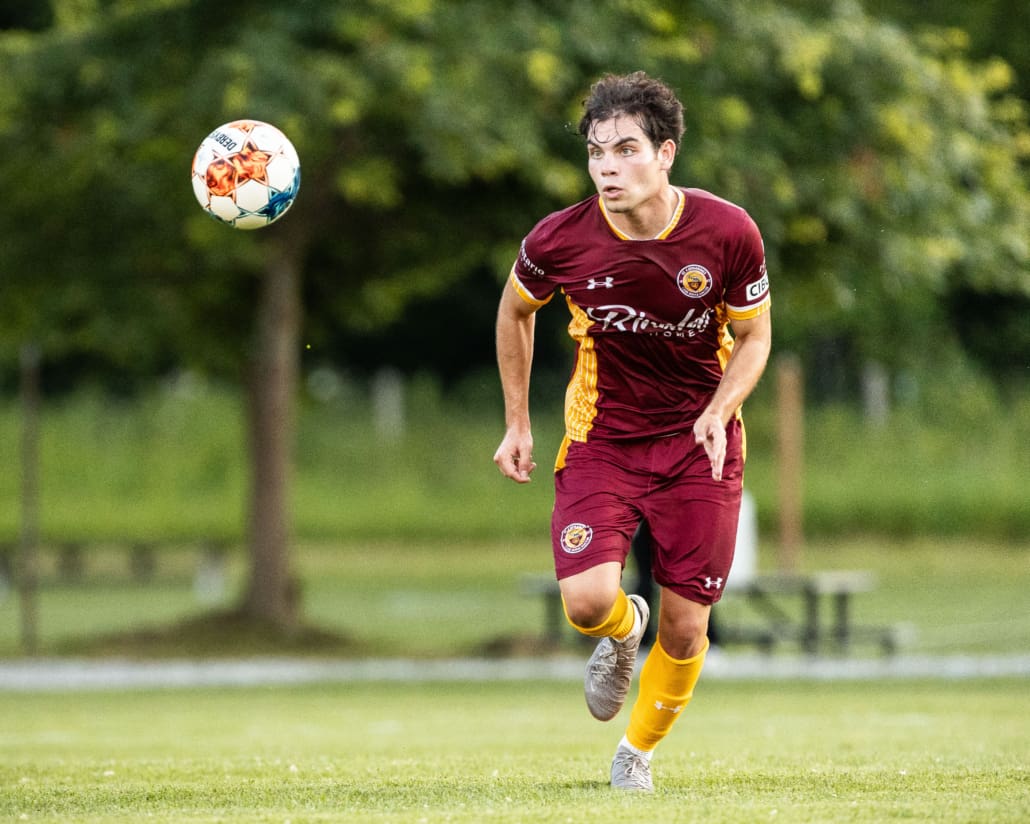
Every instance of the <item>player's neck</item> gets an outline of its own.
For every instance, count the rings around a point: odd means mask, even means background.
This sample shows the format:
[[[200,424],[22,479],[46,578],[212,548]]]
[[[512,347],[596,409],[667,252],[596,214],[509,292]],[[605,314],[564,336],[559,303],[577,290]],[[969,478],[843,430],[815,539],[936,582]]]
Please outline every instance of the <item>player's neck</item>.
[[[668,228],[679,208],[681,200],[681,193],[673,185],[667,184],[652,198],[640,204],[632,211],[617,213],[608,212],[609,221],[624,235],[633,240],[650,240],[656,238]]]

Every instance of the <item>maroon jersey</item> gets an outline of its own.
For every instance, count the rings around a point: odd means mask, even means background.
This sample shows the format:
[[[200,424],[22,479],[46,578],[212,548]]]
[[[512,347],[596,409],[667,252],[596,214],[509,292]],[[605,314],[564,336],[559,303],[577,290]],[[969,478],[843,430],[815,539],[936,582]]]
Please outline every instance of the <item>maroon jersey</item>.
[[[719,382],[733,346],[727,322],[757,316],[771,306],[761,233],[742,208],[699,189],[678,189],[681,202],[668,226],[653,240],[632,240],[614,227],[598,195],[544,218],[525,238],[511,274],[512,284],[525,301],[540,307],[560,288],[572,315],[568,333],[577,342],[577,358],[565,399],[566,436],[573,441],[657,436],[690,428],[709,402]]]

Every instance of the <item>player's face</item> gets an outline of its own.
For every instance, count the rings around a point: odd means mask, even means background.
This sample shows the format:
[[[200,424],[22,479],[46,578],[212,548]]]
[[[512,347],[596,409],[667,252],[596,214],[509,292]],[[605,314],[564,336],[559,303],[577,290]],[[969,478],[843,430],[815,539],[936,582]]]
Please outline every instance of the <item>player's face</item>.
[[[619,114],[613,118],[595,123],[590,130],[587,141],[588,157],[588,171],[609,213],[632,213],[661,197],[668,183],[668,175],[675,153],[675,145],[670,139],[656,149],[635,118]]]

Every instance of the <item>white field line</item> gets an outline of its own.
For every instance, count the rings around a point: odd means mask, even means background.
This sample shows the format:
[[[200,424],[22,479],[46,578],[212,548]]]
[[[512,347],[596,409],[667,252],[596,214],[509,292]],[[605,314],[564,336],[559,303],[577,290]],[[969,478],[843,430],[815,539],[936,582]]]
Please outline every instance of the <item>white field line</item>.
[[[323,660],[273,658],[202,661],[176,660],[145,662],[110,660],[63,659],[13,660],[0,662],[0,692],[41,692],[228,687],[398,681],[407,682],[580,681],[586,658],[546,658],[414,660],[407,659]],[[942,678],[1030,677],[1030,654],[999,656],[901,656],[878,658],[814,658],[752,654],[733,655],[724,653],[710,656],[702,678],[726,680],[852,680]]]

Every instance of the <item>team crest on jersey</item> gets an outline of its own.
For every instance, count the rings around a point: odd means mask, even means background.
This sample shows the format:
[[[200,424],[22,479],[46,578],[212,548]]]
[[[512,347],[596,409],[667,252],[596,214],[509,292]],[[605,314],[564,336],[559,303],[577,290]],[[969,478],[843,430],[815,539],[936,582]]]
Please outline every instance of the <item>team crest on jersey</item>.
[[[593,532],[591,527],[582,523],[577,523],[568,524],[562,531],[560,539],[561,546],[564,551],[569,554],[576,554],[583,551],[587,547],[591,541]]]
[[[710,272],[704,266],[697,264],[691,264],[682,268],[677,275],[677,284],[681,292],[689,298],[700,298],[706,295],[711,290],[713,279]]]

